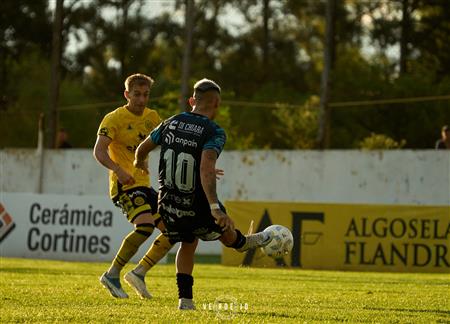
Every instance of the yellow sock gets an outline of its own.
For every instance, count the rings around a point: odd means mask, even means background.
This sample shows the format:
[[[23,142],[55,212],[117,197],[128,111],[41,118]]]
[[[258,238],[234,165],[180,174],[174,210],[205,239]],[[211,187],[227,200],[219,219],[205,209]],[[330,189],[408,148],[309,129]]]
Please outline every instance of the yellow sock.
[[[123,241],[121,246],[113,262],[112,267],[113,267],[120,272],[120,271],[137,251],[141,244],[143,244],[148,237],[152,234],[154,227],[152,224],[139,224],[134,231],[127,235],[127,236]]]
[[[139,267],[141,271],[146,272],[162,259],[173,246],[169,241],[169,239],[161,233],[155,240],[143,258],[139,261]]]

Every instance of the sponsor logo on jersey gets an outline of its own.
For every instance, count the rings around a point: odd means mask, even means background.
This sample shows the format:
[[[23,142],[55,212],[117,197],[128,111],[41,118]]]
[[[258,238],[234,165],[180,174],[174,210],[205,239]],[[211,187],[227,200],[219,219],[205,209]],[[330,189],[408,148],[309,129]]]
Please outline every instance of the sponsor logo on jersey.
[[[109,136],[109,131],[107,127],[102,127],[99,131],[99,135],[108,136]]]
[[[198,144],[195,140],[190,140],[178,137],[175,136],[172,132],[168,132],[165,137],[164,141],[169,145],[175,143],[173,142],[180,144],[184,147],[187,146],[195,148],[199,145]]]
[[[194,124],[186,124],[184,128],[184,130],[190,132],[194,133],[201,134],[203,133],[204,127]]]
[[[178,130],[183,131],[181,132],[189,133],[197,135],[201,135],[203,133],[204,129],[204,127],[196,124],[187,123],[183,122],[180,122],[178,126]]]
[[[175,194],[171,193],[172,194],[166,194],[164,197],[164,199],[171,200],[178,204],[180,204],[184,207],[189,207],[193,205],[194,197],[193,195],[192,195],[181,197]]]
[[[174,120],[170,122],[168,126],[169,129],[171,130],[175,130],[178,124],[178,120]]]
[[[197,142],[193,140],[189,140],[181,138],[176,137],[175,140],[175,142],[180,144],[184,147],[185,146],[194,147],[195,149],[198,145]]]
[[[166,204],[162,203],[160,204],[160,208],[161,208],[167,212],[178,217],[179,218],[187,216],[195,216],[196,214],[194,211],[190,210],[187,211],[178,209],[174,207],[170,204]]]
[[[175,135],[171,132],[168,132],[165,137],[164,142],[165,140],[165,143],[169,144],[169,145],[173,143],[175,139]]]

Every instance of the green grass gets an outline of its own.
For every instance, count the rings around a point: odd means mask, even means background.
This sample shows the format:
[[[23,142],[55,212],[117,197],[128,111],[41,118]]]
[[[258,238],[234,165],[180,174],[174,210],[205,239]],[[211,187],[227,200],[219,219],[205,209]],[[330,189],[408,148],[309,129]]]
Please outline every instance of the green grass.
[[[234,322],[263,323],[333,322],[450,323],[450,274],[412,274],[317,271],[294,269],[272,269],[238,268],[209,264],[199,264],[195,266],[194,295],[197,307],[197,311],[180,311],[176,310],[177,296],[173,264],[158,265],[147,275],[147,283],[154,297],[150,300],[141,300],[125,285],[126,290],[130,295],[130,299],[120,300],[112,298],[98,282],[98,278],[109,265],[105,263],[82,263],[40,260],[0,258],[0,323],[33,322],[75,322],[136,323],[173,322],[206,323],[230,320]],[[239,309],[232,311],[219,310],[215,299],[223,301],[219,304],[224,307],[234,301]],[[203,309],[203,305],[211,306],[212,310]]]
[[[219,255],[195,255],[195,264],[201,263],[204,264],[216,264],[221,263],[221,256]],[[175,262],[176,254],[174,253],[170,253],[168,254],[167,255],[167,263],[173,263]]]

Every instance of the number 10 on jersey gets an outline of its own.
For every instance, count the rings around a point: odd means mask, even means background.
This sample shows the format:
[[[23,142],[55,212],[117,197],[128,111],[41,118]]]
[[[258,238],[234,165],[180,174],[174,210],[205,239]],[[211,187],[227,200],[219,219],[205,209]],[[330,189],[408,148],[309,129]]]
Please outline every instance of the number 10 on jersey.
[[[163,156],[164,161],[165,165],[165,170],[164,185],[171,189],[175,189],[175,187],[180,191],[184,193],[190,193],[194,191],[195,187],[195,164],[196,162],[193,156],[189,153],[183,152],[177,154],[173,149],[167,149]]]

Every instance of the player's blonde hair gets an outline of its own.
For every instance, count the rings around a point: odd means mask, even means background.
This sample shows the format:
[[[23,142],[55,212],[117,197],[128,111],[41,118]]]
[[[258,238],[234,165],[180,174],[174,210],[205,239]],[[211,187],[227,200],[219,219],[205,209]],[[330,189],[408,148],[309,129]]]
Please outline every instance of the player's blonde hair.
[[[144,74],[138,73],[131,75],[127,77],[124,83],[125,87],[125,90],[128,91],[136,85],[148,85],[149,89],[150,89],[154,82],[154,80],[150,77]]]

